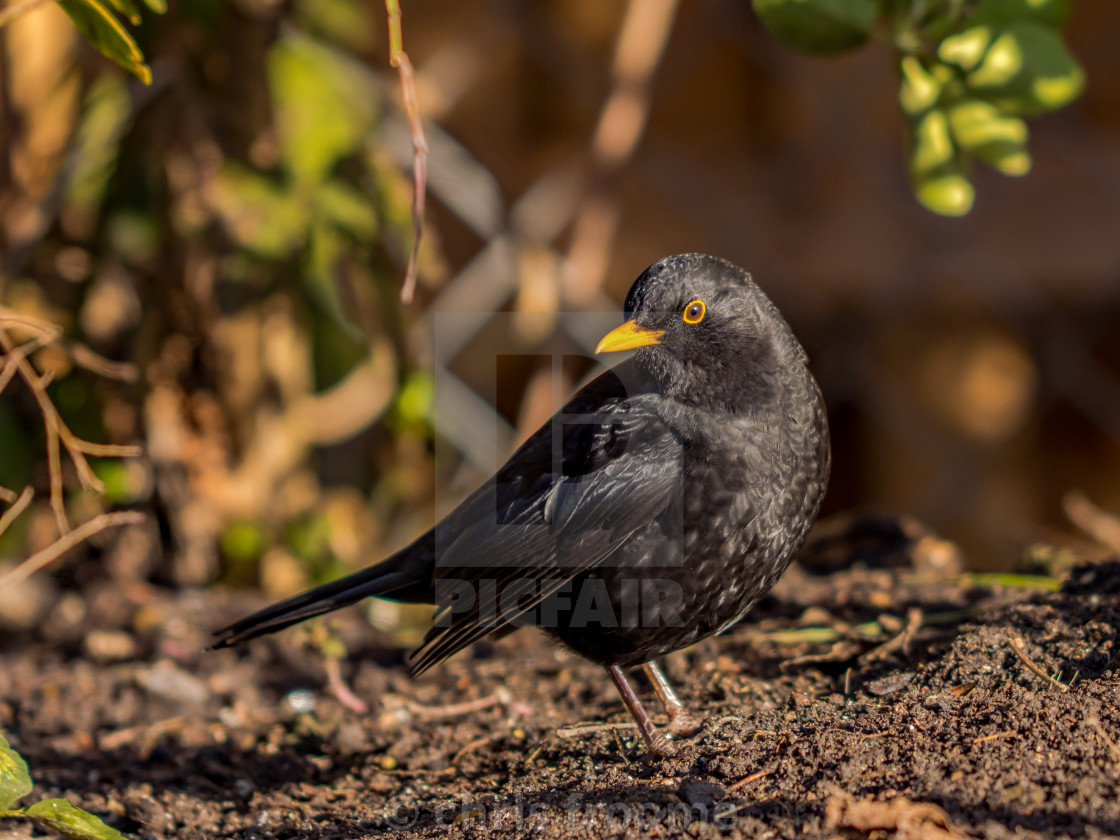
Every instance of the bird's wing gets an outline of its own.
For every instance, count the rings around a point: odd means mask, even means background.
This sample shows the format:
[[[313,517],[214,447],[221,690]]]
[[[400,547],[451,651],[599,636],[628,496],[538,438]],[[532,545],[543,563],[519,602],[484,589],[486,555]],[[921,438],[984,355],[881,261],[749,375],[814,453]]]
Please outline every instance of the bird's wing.
[[[651,409],[655,394],[623,394],[609,372],[579,393],[557,417],[531,437],[492,479],[457,509],[437,532],[436,611],[433,627],[411,659],[411,671],[420,673],[484,635],[505,629],[574,577],[606,560],[633,532],[669,510],[682,491],[682,443]],[[474,599],[461,601],[466,589]]]

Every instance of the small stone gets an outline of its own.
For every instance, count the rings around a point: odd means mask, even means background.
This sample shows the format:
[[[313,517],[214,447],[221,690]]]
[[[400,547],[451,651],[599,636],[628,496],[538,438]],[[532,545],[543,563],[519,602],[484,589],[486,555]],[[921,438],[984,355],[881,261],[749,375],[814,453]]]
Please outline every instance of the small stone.
[[[130,659],[135,657],[137,650],[136,642],[131,635],[125,632],[117,630],[99,630],[95,629],[90,631],[85,635],[83,644],[87,655],[92,659],[100,663],[105,663]]]
[[[211,694],[203,681],[183,670],[169,660],[160,660],[153,667],[136,672],[135,680],[152,694],[180,702],[186,705],[197,706],[204,704]]]
[[[295,689],[286,695],[283,702],[289,709],[297,714],[305,714],[313,712],[317,704],[317,699],[314,693],[307,689]]]

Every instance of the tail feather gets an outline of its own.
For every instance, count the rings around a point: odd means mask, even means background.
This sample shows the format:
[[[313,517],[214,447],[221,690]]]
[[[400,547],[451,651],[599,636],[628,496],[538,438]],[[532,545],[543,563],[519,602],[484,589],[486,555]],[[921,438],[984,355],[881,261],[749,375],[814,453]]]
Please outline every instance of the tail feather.
[[[406,602],[433,603],[431,569],[418,558],[416,552],[407,549],[376,565],[268,607],[238,621],[216,633],[211,649],[225,648],[267,634],[275,632],[313,617],[339,609],[371,596],[383,597]]]

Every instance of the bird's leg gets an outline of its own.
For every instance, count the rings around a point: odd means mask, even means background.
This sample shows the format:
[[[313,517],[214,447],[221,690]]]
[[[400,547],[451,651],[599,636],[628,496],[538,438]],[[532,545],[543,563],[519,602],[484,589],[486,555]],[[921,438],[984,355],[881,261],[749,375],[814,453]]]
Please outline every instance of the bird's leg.
[[[643,665],[645,671],[664,706],[669,718],[669,733],[686,737],[696,734],[702,727],[702,722],[691,716],[659,666],[651,660]]]
[[[672,749],[667,739],[658,730],[641,704],[637,696],[622,670],[617,665],[608,665],[606,669],[636,723],[649,751],[656,757],[666,757],[672,753]]]

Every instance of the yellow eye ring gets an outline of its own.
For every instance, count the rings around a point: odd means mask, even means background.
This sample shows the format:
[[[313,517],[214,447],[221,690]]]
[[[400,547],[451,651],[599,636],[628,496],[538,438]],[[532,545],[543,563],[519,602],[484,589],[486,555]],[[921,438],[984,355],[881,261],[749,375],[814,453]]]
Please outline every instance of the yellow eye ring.
[[[696,299],[684,306],[683,319],[685,323],[692,324],[696,324],[702,321],[706,314],[706,305],[702,300]]]

